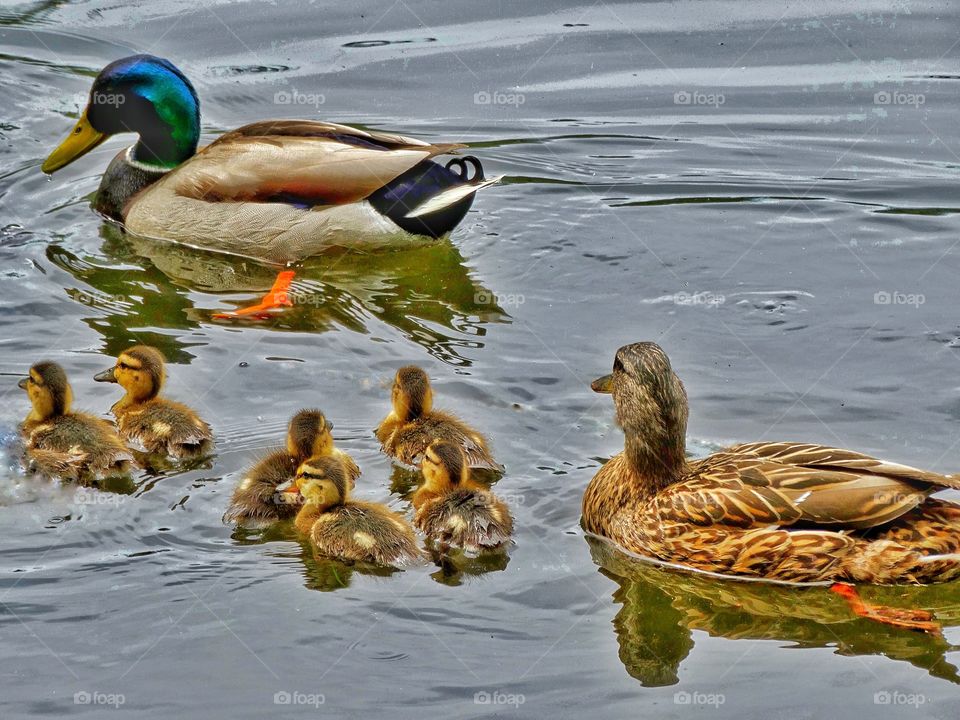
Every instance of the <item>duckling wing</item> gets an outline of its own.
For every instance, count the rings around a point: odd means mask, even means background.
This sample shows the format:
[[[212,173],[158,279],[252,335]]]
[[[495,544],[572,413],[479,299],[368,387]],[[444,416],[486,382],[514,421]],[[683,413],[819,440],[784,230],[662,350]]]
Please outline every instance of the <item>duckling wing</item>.
[[[849,450],[813,444],[790,442],[760,442],[733,446],[723,452],[736,455],[749,455],[775,461],[787,465],[814,468],[827,468],[887,476],[925,485],[960,489],[960,477],[931,472],[896,463],[889,462]]]
[[[730,452],[718,454],[692,466],[688,478],[661,491],[653,500],[660,517],[677,522],[705,526],[717,524],[745,528],[793,525],[799,523],[829,526],[835,529],[873,527],[894,520],[924,502],[931,491],[894,477],[866,472],[803,467]]]
[[[355,562],[367,562],[383,565],[404,565],[418,558],[420,554],[412,529],[401,516],[378,504],[357,502],[345,505],[320,515],[311,529],[311,538],[318,551],[325,555]]]
[[[393,452],[402,462],[412,465],[419,465],[422,455],[431,442],[437,439],[447,440],[460,445],[466,455],[470,467],[487,469],[502,473],[505,468],[495,461],[490,453],[486,438],[451,414],[435,411],[394,432],[388,442]]]
[[[430,501],[421,506],[415,516],[415,523],[427,535],[441,542],[471,550],[487,547],[497,547],[509,541],[513,530],[513,519],[505,504],[488,491],[456,490],[442,497]]]
[[[214,202],[233,201],[268,201],[290,196],[311,204],[344,204],[364,199],[425,159],[459,149],[462,145],[450,144],[434,145],[400,135],[365,131],[338,124],[313,121],[281,120],[254,123],[225,134],[199,152],[192,158],[160,181],[171,184],[177,195]]]
[[[134,460],[132,453],[123,445],[113,428],[105,421],[85,413],[75,412],[59,417],[54,421],[42,424],[32,430],[28,443],[31,457],[38,469],[47,474],[69,479],[75,479],[86,470],[98,475],[111,470],[122,470],[126,464]]]
[[[222,517],[223,523],[240,523],[245,524],[267,522],[294,517],[299,507],[295,504],[281,504],[277,496],[276,486],[293,478],[296,470],[296,461],[283,449],[276,449],[263,457],[243,473],[233,493],[230,504]]]
[[[179,455],[190,447],[201,447],[212,440],[211,428],[188,406],[161,398],[158,398],[118,416],[118,425],[122,434],[134,441],[141,443],[148,452],[159,452],[164,451],[171,455]]]

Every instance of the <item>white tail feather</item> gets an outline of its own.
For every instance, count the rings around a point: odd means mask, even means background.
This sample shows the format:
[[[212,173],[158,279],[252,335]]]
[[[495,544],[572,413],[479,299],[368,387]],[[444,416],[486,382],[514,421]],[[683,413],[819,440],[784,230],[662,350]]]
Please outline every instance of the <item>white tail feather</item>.
[[[960,562],[960,553],[952,553],[950,554],[943,554],[923,556],[920,560],[921,563],[928,563],[946,561]]]
[[[405,217],[410,218],[420,217],[448,207],[456,203],[483,188],[500,182],[502,175],[477,183],[463,184],[445,190],[426,201],[408,213]]]

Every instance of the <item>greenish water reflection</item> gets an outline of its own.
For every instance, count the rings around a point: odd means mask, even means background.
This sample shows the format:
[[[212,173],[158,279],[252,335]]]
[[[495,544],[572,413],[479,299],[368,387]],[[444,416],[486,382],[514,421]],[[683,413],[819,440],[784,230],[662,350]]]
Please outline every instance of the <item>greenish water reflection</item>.
[[[665,568],[632,558],[602,540],[587,537],[591,554],[603,574],[620,584],[612,598],[620,606],[613,623],[619,646],[619,656],[628,673],[646,686],[666,686],[678,683],[680,666],[695,648],[693,630],[728,639],[776,640],[801,648],[833,647],[840,656],[882,655],[923,669],[933,676],[960,684],[957,668],[946,659],[945,653],[954,648],[942,637],[885,627],[853,615],[845,601],[824,587],[786,587],[769,584],[728,581]],[[960,582],[929,586],[865,587],[859,590],[866,601],[900,607],[922,608],[933,611],[945,628],[960,624]]]
[[[272,330],[319,333],[341,328],[369,334],[377,321],[388,324],[435,357],[454,366],[470,365],[460,348],[482,348],[488,325],[509,322],[509,316],[495,301],[497,295],[471,278],[462,255],[449,239],[402,249],[368,252],[339,250],[309,259],[298,266],[290,295],[293,305],[259,325]],[[81,285],[65,289],[68,295],[93,310],[85,322],[104,337],[104,353],[115,355],[136,341],[158,345],[173,363],[190,361],[189,345],[162,330],[193,330],[204,324],[239,322],[214,320],[213,314],[249,304],[272,287],[278,268],[241,258],[198,250],[170,243],[130,236],[111,223],[101,224],[102,255],[83,257],[55,243],[45,251],[50,262],[71,274]],[[146,333],[137,329],[146,327],[154,329]]]

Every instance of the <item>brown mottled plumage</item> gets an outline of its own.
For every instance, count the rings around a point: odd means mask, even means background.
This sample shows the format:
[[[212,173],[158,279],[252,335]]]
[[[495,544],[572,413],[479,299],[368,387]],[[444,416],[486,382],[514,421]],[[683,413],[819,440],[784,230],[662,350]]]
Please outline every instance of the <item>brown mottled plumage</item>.
[[[509,542],[513,527],[513,520],[507,505],[488,489],[471,481],[465,455],[459,446],[448,441],[433,441],[424,454],[422,464],[424,483],[413,496],[412,503],[415,509],[414,524],[430,538],[448,546],[460,547],[470,551],[497,547]]]
[[[486,438],[452,415],[433,409],[433,394],[428,376],[420,367],[406,366],[397,371],[392,388],[392,410],[377,428],[376,433],[385,453],[408,465],[419,465],[425,450],[432,441],[438,439],[452,442],[460,446],[466,454],[470,467],[489,469],[501,473],[504,467],[495,461],[490,452]]]
[[[17,384],[26,391],[33,407],[21,427],[26,443],[26,454],[31,468],[49,476],[89,483],[107,475],[126,472],[133,457],[123,444],[110,424],[91,415],[71,410],[73,394],[63,367],[47,361],[32,365],[28,376]]]
[[[300,504],[284,501],[291,496],[277,492],[277,486],[293,479],[300,464],[312,456],[333,456],[342,460],[353,486],[360,474],[360,469],[349,455],[335,447],[331,432],[333,426],[320,410],[301,410],[293,416],[289,422],[285,449],[277,449],[267,454],[246,471],[234,491],[230,505],[223,517],[224,523],[238,523],[252,528],[281,520],[294,518],[300,508]]]
[[[298,493],[302,497],[303,505],[295,520],[296,528],[308,536],[319,554],[345,561],[369,563],[386,566],[400,566],[422,559],[413,529],[402,516],[377,503],[356,502],[349,499],[349,481],[342,461],[335,457],[310,458],[298,468],[295,479],[285,487],[281,486],[281,491]]]
[[[625,450],[599,469],[583,497],[583,526],[590,532],[605,536],[628,550],[709,571],[793,581],[848,580],[877,583],[927,583],[960,577],[960,506],[927,498],[942,487],[960,488],[960,479],[884,461],[851,451],[803,443],[773,442],[736,445],[702,460],[689,462],[685,456],[687,401],[685,390],[662,349],[654,343],[637,343],[618,350],[612,375],[594,381],[594,390],[613,393],[617,419],[625,434]]]
[[[165,359],[158,349],[139,344],[120,354],[115,366],[95,376],[96,381],[119,383],[126,392],[125,396],[112,406],[120,435],[128,442],[141,446],[148,453],[162,454],[176,458],[195,457],[207,453],[212,447],[212,433],[209,426],[189,406],[159,396],[165,380]]]

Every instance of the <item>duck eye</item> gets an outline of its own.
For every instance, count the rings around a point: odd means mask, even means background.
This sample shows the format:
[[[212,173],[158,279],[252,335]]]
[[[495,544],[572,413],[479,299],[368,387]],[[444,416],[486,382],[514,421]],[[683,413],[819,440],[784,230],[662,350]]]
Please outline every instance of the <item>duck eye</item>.
[[[618,356],[614,361],[613,370],[616,372],[620,372],[624,371],[624,366],[622,362]]]

